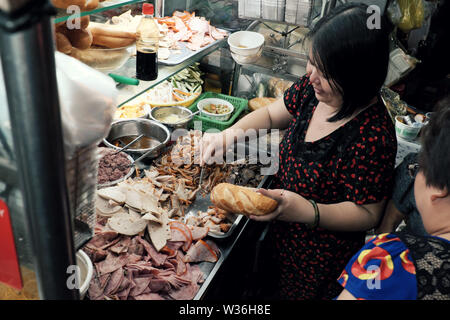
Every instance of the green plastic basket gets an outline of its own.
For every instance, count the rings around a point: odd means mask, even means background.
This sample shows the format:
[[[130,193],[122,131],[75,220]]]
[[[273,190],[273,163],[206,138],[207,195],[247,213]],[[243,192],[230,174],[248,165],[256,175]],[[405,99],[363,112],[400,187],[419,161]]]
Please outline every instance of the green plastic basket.
[[[199,115],[195,115],[193,120],[195,120],[190,122],[189,126],[190,130],[194,128],[193,122],[196,121],[202,121],[202,130],[203,132],[209,129],[214,128],[222,131],[226,129],[231,126],[243,111],[247,109],[248,100],[242,98],[234,97],[228,95],[211,92],[205,92],[188,108],[193,112],[198,111],[197,104],[200,100],[209,98],[213,98],[222,99],[227,101],[231,103],[234,107],[234,111],[232,115],[229,120],[225,121],[219,121],[215,120]]]

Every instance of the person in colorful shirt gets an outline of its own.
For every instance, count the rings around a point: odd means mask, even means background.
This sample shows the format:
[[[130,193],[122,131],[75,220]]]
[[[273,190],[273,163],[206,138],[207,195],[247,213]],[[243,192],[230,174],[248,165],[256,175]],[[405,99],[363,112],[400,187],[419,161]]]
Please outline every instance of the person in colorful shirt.
[[[442,111],[436,113],[424,129],[422,139],[422,149],[419,155],[419,165],[414,184],[414,194],[418,210],[428,235],[419,235],[405,231],[389,234],[385,233],[372,237],[361,250],[352,257],[338,280],[344,289],[337,299],[381,300],[450,299],[450,143],[450,106],[446,106]]]

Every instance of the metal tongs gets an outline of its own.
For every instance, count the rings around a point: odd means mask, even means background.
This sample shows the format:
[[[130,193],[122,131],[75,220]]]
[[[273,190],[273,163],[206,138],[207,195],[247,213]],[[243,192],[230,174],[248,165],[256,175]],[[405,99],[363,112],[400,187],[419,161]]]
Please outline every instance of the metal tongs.
[[[138,141],[143,137],[144,137],[144,134],[142,134],[140,135],[129,143],[114,153],[115,154],[116,154],[127,149],[128,147],[132,145]]]
[[[162,142],[159,143],[159,144],[147,151],[143,154],[128,165],[127,167],[131,167],[135,165],[135,163],[136,163],[144,158],[152,152],[156,150],[161,146],[165,144]]]

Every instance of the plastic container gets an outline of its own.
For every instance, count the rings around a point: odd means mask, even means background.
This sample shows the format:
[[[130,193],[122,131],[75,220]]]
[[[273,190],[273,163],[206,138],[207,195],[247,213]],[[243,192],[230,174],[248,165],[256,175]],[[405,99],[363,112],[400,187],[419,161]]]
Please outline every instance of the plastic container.
[[[144,3],[142,9],[143,17],[137,29],[136,36],[136,77],[141,80],[148,81],[157,79],[158,75],[158,59],[159,37],[160,35],[159,28],[153,16],[154,12],[153,4]]]
[[[403,116],[396,116],[395,119],[395,129],[398,136],[406,140],[411,141],[415,139],[418,135],[419,132],[423,125],[418,123],[414,123],[417,125],[410,125],[406,124],[406,123]]]
[[[194,116],[194,121],[190,122],[189,127],[191,129],[199,129],[194,126],[195,122],[200,121],[202,122],[202,127],[201,129],[203,132],[209,129],[213,128],[222,131],[226,129],[231,126],[243,111],[247,109],[248,104],[248,100],[242,98],[234,97],[223,94],[211,92],[205,92],[188,108],[193,112],[199,111],[197,105],[201,100],[211,98],[216,98],[224,100],[229,102],[233,105],[234,109],[230,119],[226,121],[219,121],[215,120],[199,115]]]
[[[80,298],[82,301],[85,297],[89,287],[93,274],[93,265],[91,260],[84,251],[80,250],[76,253],[77,266],[78,266],[80,271],[79,274],[79,279],[80,289],[79,287],[80,294]]]
[[[234,111],[234,107],[233,104],[228,101],[222,99],[214,98],[205,98],[207,99],[203,99],[197,103],[197,109],[200,110],[200,115],[217,121],[225,121],[229,120],[231,116]],[[221,105],[227,105],[230,110],[229,112],[221,114],[216,114],[208,112],[204,110],[204,107],[208,105],[208,104]]]

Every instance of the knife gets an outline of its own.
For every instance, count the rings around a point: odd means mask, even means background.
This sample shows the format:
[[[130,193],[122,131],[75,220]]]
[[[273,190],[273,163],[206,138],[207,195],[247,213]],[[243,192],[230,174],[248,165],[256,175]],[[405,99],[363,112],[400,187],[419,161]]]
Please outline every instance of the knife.
[[[204,170],[205,167],[203,166],[202,165],[201,170],[199,182],[199,187],[201,186],[203,178]]]

